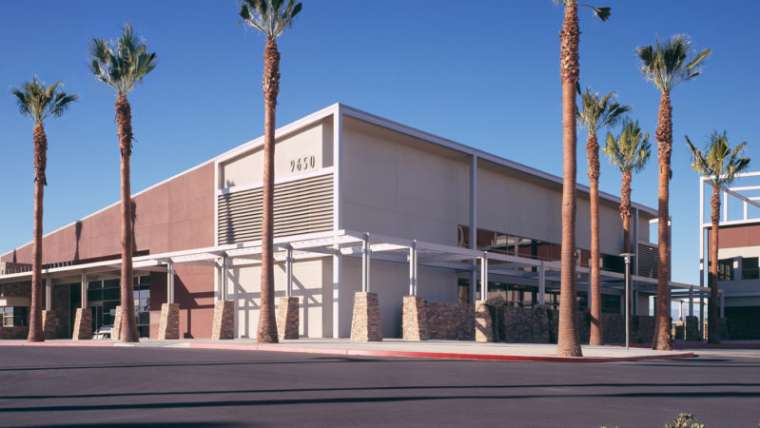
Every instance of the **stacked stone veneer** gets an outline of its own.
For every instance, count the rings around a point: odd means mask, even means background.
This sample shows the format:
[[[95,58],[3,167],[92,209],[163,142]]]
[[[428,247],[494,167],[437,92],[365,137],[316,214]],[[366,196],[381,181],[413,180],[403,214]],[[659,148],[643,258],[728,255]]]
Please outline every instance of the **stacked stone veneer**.
[[[212,339],[216,340],[233,339],[234,337],[234,301],[217,301],[215,305],[212,326]]]
[[[279,299],[278,298],[277,313],[277,324],[278,334],[280,339],[299,339],[299,297],[284,297]]]
[[[684,339],[688,341],[696,341],[700,340],[699,335],[698,327],[699,323],[698,317],[694,316],[687,316],[685,322],[685,326]]]
[[[402,338],[406,340],[417,341],[425,340],[429,339],[427,312],[426,303],[424,299],[416,296],[404,296],[402,306]]]
[[[549,316],[549,312],[545,306],[538,306],[531,308],[524,308],[505,306],[503,309],[503,321],[501,329],[502,334],[499,338],[499,340],[510,343],[551,343],[550,330],[551,322]]]
[[[370,292],[355,292],[354,299],[351,334],[351,340],[357,342],[382,341],[382,326],[381,322],[379,302],[377,294]]]
[[[168,340],[179,339],[179,304],[173,303],[163,303],[161,309],[161,313],[159,323],[158,340]]]
[[[115,313],[114,320],[111,332],[111,339],[118,341],[121,339],[121,333],[122,323],[121,321],[122,317],[122,313],[121,306],[117,305],[115,308]]]
[[[92,339],[92,323],[91,312],[89,308],[77,308],[75,316],[74,328],[72,336],[72,340],[85,340]]]
[[[58,337],[59,319],[57,315],[55,310],[43,310],[42,313],[42,320],[43,332],[45,339],[54,339]]]
[[[655,319],[653,316],[634,316],[632,319],[632,341],[636,343],[651,343],[654,335]]]
[[[426,306],[427,322],[428,331],[430,339],[447,340],[474,340],[475,328],[475,314],[473,305],[466,303],[451,303],[427,302]]]
[[[494,338],[493,323],[494,325],[493,315],[488,304],[485,302],[479,302],[475,304],[474,325],[475,342],[493,342]]]

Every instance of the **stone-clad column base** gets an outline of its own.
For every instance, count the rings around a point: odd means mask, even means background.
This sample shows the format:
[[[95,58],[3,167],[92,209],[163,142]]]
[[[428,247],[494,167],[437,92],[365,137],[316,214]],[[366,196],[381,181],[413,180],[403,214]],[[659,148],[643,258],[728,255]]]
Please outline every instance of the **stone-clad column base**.
[[[72,340],[87,340],[92,339],[92,323],[91,312],[89,308],[78,308],[76,309]]]
[[[481,301],[475,304],[475,342],[493,342],[493,329],[491,315],[488,306],[485,302]]]
[[[166,340],[179,339],[179,304],[174,304],[164,303],[161,308],[161,312],[159,324],[158,340]]]
[[[121,306],[117,305],[114,310],[115,312],[114,320],[111,332],[111,339],[116,341],[120,341],[120,336],[122,324],[121,322],[122,316]]]
[[[43,310],[42,313],[42,321],[43,331],[45,339],[53,339],[57,338],[58,318],[55,310]]]
[[[276,320],[277,324],[279,339],[299,339],[299,297],[284,297],[278,299]]]
[[[217,301],[215,305],[212,326],[212,339],[215,340],[234,339],[234,301]]]
[[[685,330],[684,339],[687,341],[696,341],[700,340],[698,328],[699,321],[696,316],[687,316],[685,319]]]
[[[428,321],[427,317],[426,304],[425,300],[416,296],[404,296],[402,306],[402,336],[404,340],[416,341],[429,340],[429,336]]]
[[[351,335],[351,340],[357,342],[382,341],[382,327],[380,313],[378,294],[370,292],[355,292],[354,299]]]

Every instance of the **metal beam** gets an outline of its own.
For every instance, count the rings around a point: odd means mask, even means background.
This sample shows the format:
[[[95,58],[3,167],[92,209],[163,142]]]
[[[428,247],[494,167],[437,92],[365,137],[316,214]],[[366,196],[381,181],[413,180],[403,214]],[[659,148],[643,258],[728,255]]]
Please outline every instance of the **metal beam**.
[[[418,269],[416,241],[413,242],[409,249],[409,254],[408,258],[409,262],[409,296],[417,296],[418,290]]]

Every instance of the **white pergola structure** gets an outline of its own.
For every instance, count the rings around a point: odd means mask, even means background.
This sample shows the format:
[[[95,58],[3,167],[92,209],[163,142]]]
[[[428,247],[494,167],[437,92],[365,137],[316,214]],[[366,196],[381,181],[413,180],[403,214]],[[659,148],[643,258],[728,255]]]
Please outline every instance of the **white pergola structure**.
[[[738,226],[756,223],[760,223],[760,170],[736,175],[734,182],[728,186],[722,186],[720,190],[721,200],[721,212],[719,218],[719,226]],[[706,286],[707,282],[707,257],[709,241],[708,234],[712,226],[710,219],[710,199],[712,191],[711,177],[703,176],[699,178],[699,195],[700,199],[699,214],[699,243],[700,247],[698,264],[699,270],[699,283],[701,287],[705,287],[705,293],[698,296],[700,308],[700,319],[704,321],[705,311],[705,300],[709,295],[709,290]],[[721,318],[725,316],[725,294],[721,289],[719,293],[720,299],[719,305]],[[688,298],[690,315],[693,314],[693,295],[686,296],[680,295],[681,299]],[[755,297],[760,296],[760,293],[747,294],[745,293],[741,296]],[[737,265],[740,261],[735,261],[734,269],[741,267]],[[699,329],[703,328],[702,322]]]
[[[488,278],[494,275],[519,284],[537,285],[537,304],[544,304],[547,290],[559,288],[560,261],[548,261],[454,246],[373,234],[341,230],[336,232],[326,232],[278,238],[274,238],[275,262],[284,265],[287,275],[286,295],[290,296],[293,289],[293,261],[324,257],[362,257],[361,291],[371,291],[370,271],[372,260],[405,263],[409,266],[409,295],[424,295],[424,281],[420,283],[418,265],[448,269],[468,274],[480,280],[480,295],[476,297],[476,287],[470,286],[470,302],[488,299]],[[237,300],[235,290],[228,287],[227,271],[232,268],[260,264],[261,248],[260,241],[247,242],[133,257],[136,272],[167,272],[167,303],[174,303],[174,271],[177,264],[193,264],[219,267],[218,287],[215,291],[216,300]],[[72,283],[77,277],[82,286],[82,308],[87,306],[87,280],[100,273],[119,271],[120,259],[105,261],[43,269],[43,276],[50,284],[54,281]],[[334,336],[338,337],[338,324],[340,285],[342,281],[340,269],[333,269],[333,280],[336,287],[333,291]],[[601,271],[604,287],[624,290],[624,275],[620,273]],[[656,279],[633,275],[631,281],[635,289],[653,291],[657,283]],[[31,271],[0,276],[0,284],[22,282],[31,280]],[[672,292],[703,293],[707,290],[687,284],[671,283]],[[579,291],[588,285],[589,268],[577,266]]]

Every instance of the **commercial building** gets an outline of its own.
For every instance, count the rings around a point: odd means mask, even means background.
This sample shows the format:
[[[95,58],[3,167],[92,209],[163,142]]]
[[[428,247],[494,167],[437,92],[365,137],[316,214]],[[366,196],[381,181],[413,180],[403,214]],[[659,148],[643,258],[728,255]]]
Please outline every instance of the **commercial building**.
[[[355,291],[373,291],[379,299],[381,334],[389,338],[402,335],[402,299],[409,294],[426,299],[431,337],[466,338],[471,306],[477,300],[500,298],[510,307],[533,308],[538,306],[556,308],[558,301],[561,220],[561,179],[553,175],[338,103],[277,129],[275,202],[276,288],[278,297],[291,296],[297,304],[297,335],[312,337],[348,337],[352,332]],[[135,194],[135,298],[140,334],[152,337],[255,337],[259,303],[259,243],[261,203],[262,138],[258,138]],[[119,211],[118,202],[44,236],[46,334],[53,337],[84,336],[114,323],[119,296]],[[618,198],[602,192],[600,213],[604,313],[619,314],[623,306],[622,230],[618,214]],[[4,271],[0,273],[0,302],[7,320],[5,336],[21,335],[29,292],[31,249],[30,243],[2,255]],[[649,222],[657,216],[654,208],[633,204],[634,313],[646,317],[656,281],[656,247],[649,242]],[[579,185],[577,225],[578,247],[578,300],[581,311],[587,306],[589,219],[587,188]]]
[[[757,262],[760,258],[760,171],[739,174],[733,184],[720,189],[722,206],[719,215],[718,261],[720,300],[719,305],[721,318],[725,318],[723,338],[736,339],[760,339],[760,273]],[[712,186],[708,177],[700,177],[700,268],[702,285],[707,283],[705,262],[709,249],[710,231],[712,227],[710,220],[710,199],[712,192]]]

